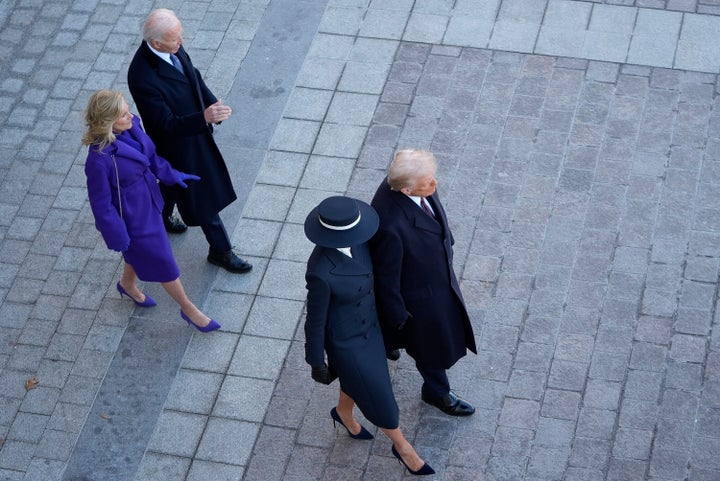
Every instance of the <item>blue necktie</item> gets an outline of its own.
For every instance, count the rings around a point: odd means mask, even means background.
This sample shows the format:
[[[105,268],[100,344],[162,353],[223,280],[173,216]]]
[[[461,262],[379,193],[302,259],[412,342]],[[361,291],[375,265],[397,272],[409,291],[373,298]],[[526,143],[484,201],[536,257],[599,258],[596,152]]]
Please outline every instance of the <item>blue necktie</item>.
[[[176,55],[171,53],[170,56],[171,61],[173,65],[178,71],[184,75],[184,71],[182,66],[177,56]]]

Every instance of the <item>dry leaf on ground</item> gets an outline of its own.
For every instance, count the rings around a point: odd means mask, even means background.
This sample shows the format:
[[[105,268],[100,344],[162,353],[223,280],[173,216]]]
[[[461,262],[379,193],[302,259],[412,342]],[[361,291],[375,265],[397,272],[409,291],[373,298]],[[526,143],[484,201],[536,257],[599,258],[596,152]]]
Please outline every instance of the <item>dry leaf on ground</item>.
[[[25,387],[26,391],[28,391],[37,387],[39,383],[38,379],[34,376],[25,381]]]

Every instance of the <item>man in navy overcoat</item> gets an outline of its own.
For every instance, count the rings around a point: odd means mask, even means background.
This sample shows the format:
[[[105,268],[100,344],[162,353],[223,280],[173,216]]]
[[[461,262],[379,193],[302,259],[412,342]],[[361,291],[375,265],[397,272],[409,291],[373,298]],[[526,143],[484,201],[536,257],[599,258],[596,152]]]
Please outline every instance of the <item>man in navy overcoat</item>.
[[[183,220],[190,225],[200,225],[209,244],[208,261],[232,272],[247,272],[252,266],[233,253],[231,242],[218,213],[235,200],[236,196],[226,164],[213,138],[213,127],[229,117],[232,111],[214,96],[205,83],[182,46],[182,25],[173,12],[166,9],[155,9],[148,15],[143,27],[143,40],[128,69],[128,85],[146,131],[157,147],[158,154],[167,159],[175,169],[200,176],[201,180],[190,185],[188,189],[162,188],[165,204],[163,215],[167,228],[180,230],[175,223],[168,223],[176,202]]]
[[[437,194],[436,165],[434,156],[426,150],[401,150],[396,154],[388,172],[388,176],[379,187],[371,203],[380,217],[380,228],[370,243],[375,276],[375,291],[379,317],[387,350],[403,347],[414,360],[424,381],[421,392],[423,400],[450,415],[461,416],[473,414],[474,407],[451,391],[446,371],[470,350],[477,353],[471,324],[453,267],[453,238],[448,225],[446,214]]]

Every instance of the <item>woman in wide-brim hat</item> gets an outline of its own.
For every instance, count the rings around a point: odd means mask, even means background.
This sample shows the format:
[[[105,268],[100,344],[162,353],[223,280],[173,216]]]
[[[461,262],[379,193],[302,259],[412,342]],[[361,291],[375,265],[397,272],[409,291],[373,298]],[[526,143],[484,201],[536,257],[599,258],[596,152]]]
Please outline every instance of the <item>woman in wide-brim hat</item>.
[[[340,386],[338,405],[329,412],[334,423],[340,423],[353,439],[372,439],[373,435],[352,416],[355,403],[367,420],[380,427],[393,442],[392,453],[413,474],[431,474],[435,472],[418,455],[399,429],[399,410],[393,393],[374,300],[372,266],[367,242],[377,231],[379,223],[378,215],[370,205],[350,197],[336,196],[325,199],[309,213],[304,223],[305,234],[316,246],[308,259],[306,275],[307,301],[307,315],[305,325],[305,353],[314,381],[329,385],[337,376]]]

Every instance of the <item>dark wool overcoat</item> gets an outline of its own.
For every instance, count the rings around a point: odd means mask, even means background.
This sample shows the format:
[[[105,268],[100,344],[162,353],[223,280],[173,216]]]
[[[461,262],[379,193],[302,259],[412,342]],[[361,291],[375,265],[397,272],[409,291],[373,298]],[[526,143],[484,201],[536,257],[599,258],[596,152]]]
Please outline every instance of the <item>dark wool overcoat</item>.
[[[453,239],[444,209],[436,193],[427,198],[437,218],[432,218],[405,194],[391,190],[385,179],[378,189],[371,203],[380,217],[379,230],[370,242],[375,278],[375,286],[378,314],[388,348],[403,348],[424,368],[447,369],[466,354],[466,348],[476,353],[473,330],[453,267]],[[397,326],[407,320],[405,327],[398,332]]]
[[[381,332],[378,322],[373,291],[372,264],[367,244],[354,246],[352,259],[335,248],[315,247],[308,260],[306,273],[307,291],[307,315],[304,327],[306,342],[306,362],[312,366],[321,366],[325,363],[324,352],[338,376],[342,390],[352,398],[365,417],[376,426],[391,429],[398,427],[399,411],[392,389]]]
[[[158,153],[167,159],[175,169],[200,176],[200,181],[191,183],[187,189],[172,187],[177,198],[178,209],[184,222],[190,225],[198,225],[206,223],[216,214],[236,199],[235,193],[227,167],[213,137],[213,127],[204,120],[204,109],[218,100],[205,84],[198,70],[194,68],[189,57],[181,45],[176,55],[184,67],[185,75],[153,53],[143,40],[130,65],[128,72],[128,85],[146,131],[155,143]]]
[[[128,247],[123,253],[125,261],[133,267],[138,277],[143,281],[169,282],[178,278],[179,272],[161,216],[163,202],[158,185],[158,180],[167,185],[177,184],[178,174],[165,159],[157,155],[153,143],[142,129],[138,117],[133,117],[131,128],[116,136],[116,140],[99,152],[95,145],[89,148],[85,166],[89,201],[96,225],[108,248],[118,250]]]

